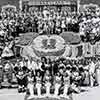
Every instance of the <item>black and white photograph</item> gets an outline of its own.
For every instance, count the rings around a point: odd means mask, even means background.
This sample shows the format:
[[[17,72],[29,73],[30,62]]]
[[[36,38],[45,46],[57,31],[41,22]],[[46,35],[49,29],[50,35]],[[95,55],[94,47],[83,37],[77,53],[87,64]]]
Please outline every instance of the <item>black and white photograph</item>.
[[[100,100],[100,41],[100,0],[0,0],[0,100]]]

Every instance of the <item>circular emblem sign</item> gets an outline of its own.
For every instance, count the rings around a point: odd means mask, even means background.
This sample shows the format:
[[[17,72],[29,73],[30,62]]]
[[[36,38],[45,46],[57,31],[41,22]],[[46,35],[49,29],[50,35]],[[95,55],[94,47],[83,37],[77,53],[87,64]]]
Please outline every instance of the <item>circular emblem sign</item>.
[[[50,58],[55,57],[53,58],[57,57],[64,56],[69,56],[71,51],[71,47],[67,45],[66,44],[65,40],[60,36],[56,35],[46,36],[48,35],[41,35],[39,36],[38,36],[34,39],[33,40],[30,45],[25,46],[21,51],[21,55],[24,57],[29,57],[30,55],[30,57],[38,59],[44,56],[48,57],[52,57]]]
[[[33,40],[33,46],[32,47],[36,55],[40,57],[43,56],[59,56],[63,54],[65,50],[64,46],[65,48],[65,41],[62,37],[55,35],[50,36],[44,35],[41,36],[39,36]]]

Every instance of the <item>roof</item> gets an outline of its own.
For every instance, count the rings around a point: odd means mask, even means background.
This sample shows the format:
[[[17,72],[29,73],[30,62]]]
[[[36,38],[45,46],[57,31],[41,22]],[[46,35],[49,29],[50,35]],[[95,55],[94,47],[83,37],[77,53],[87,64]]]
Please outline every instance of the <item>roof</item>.
[[[81,4],[91,4],[89,3],[98,4],[100,7],[100,0],[81,0]]]

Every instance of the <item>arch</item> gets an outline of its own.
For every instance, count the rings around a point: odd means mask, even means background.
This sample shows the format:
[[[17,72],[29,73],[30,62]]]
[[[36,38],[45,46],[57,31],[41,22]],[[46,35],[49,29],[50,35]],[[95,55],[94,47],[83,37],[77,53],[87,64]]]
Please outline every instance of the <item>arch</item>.
[[[9,5],[6,5],[2,6],[2,12],[5,11],[5,10],[11,8],[9,9],[14,9],[15,12],[16,10],[16,6],[8,4]]]

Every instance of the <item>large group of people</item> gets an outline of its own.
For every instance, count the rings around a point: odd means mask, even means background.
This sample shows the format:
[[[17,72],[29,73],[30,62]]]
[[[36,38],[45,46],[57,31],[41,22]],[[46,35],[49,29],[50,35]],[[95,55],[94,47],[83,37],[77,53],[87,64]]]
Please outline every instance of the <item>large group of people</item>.
[[[49,58],[43,57],[39,60],[34,61],[31,57],[27,60],[23,59],[22,57],[20,61],[18,58],[15,62],[12,62],[8,59],[16,56],[16,52],[14,48],[15,46],[15,41],[16,37],[19,37],[20,33],[34,32],[40,34],[40,35],[44,34],[49,35],[56,34],[58,35],[62,33],[62,32],[71,31],[76,33],[79,32],[83,42],[85,41],[85,42],[99,39],[100,33],[99,34],[100,28],[100,14],[98,15],[97,15],[93,13],[89,13],[89,11],[82,13],[78,14],[74,12],[72,13],[67,12],[67,9],[61,9],[54,7],[56,8],[45,7],[41,9],[35,7],[35,8],[29,10],[29,12],[19,11],[14,11],[14,9],[6,10],[0,13],[0,57],[1,55],[0,62],[0,89],[2,86],[2,82],[6,81],[10,84],[9,85],[10,88],[14,77],[15,78],[18,85],[18,93],[26,91],[30,94],[29,99],[35,97],[33,98],[52,97],[59,98],[63,97],[66,98],[70,98],[70,96],[73,92],[78,93],[82,92],[81,91],[81,86],[96,86],[100,85],[100,59],[98,58],[93,58],[77,60],[71,59],[60,58],[56,60],[53,60]],[[7,62],[3,64],[2,63],[2,58],[7,60]]]
[[[94,12],[90,12],[90,9],[87,10],[83,12],[80,12],[80,14],[77,14],[77,12],[74,12],[68,11],[67,7],[61,7],[63,8],[48,6],[50,7],[43,6],[45,7],[41,7],[41,9],[37,7],[30,8],[28,12],[24,11],[18,11],[13,9],[7,9],[1,12],[0,15],[0,51],[0,55],[3,57],[5,57],[5,54],[1,54],[6,52],[4,52],[5,50],[3,49],[9,49],[10,51],[8,58],[11,54],[11,56],[15,56],[14,46],[16,37],[20,37],[18,36],[22,33],[33,32],[37,33],[41,35],[44,34],[49,35],[56,34],[58,35],[62,33],[67,31],[71,31],[75,33],[79,33],[82,41],[85,42],[89,42],[94,43],[99,40],[100,34],[99,35],[100,27],[100,15],[99,11],[96,15],[95,10]],[[10,45],[10,48],[7,46]]]
[[[23,59],[15,61],[17,62],[12,62],[8,61],[4,64],[0,64],[0,69],[1,73],[0,78],[0,86],[2,86],[2,82],[6,80],[9,84],[9,87],[11,87],[12,81],[14,77],[16,78],[18,86],[18,93],[27,91],[28,92],[26,93],[31,95],[27,98],[29,99],[34,98],[39,98],[48,97],[52,98],[53,95],[53,97],[58,99],[62,97],[67,99],[70,98],[72,93],[80,93],[82,90],[81,86],[91,86],[91,87],[100,85],[100,58],[96,58],[80,59],[79,60],[73,59],[69,59],[61,58],[54,60],[49,59],[51,58],[42,57],[41,60],[34,61],[32,58],[28,59]]]

